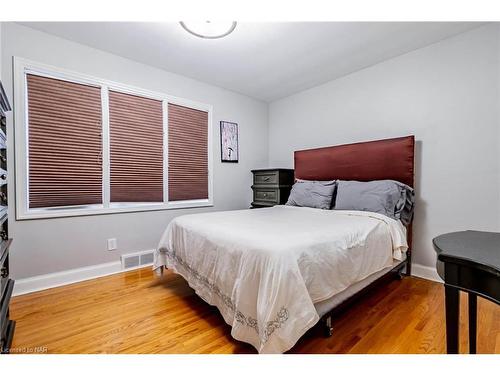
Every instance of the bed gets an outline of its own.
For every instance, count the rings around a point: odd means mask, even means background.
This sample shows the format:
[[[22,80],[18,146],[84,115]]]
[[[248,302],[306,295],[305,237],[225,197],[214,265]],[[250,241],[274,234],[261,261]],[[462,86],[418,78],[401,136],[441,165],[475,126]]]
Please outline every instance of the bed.
[[[331,313],[355,298],[389,272],[410,272],[411,223],[407,228],[399,221],[377,213],[357,211],[323,210],[303,207],[276,206],[267,208],[217,212],[180,216],[170,222],[155,253],[154,269],[170,268],[182,276],[202,299],[218,308],[227,324],[232,327],[231,333],[234,338],[251,344],[261,353],[282,353],[290,349],[307,330],[322,320],[331,333]],[[295,175],[297,179],[320,180],[336,179],[365,181],[389,179],[396,180],[413,187],[414,136],[299,151],[294,153]]]

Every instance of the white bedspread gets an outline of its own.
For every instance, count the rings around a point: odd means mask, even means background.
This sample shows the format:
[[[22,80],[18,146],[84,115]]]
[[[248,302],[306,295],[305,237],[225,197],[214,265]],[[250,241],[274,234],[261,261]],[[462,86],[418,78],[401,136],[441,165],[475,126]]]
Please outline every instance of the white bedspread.
[[[183,276],[200,297],[210,304],[217,306],[225,320],[232,328],[231,334],[235,339],[250,343],[261,353],[281,353],[290,349],[303,334],[320,319],[313,303],[327,299],[368,276],[392,264],[393,257],[398,259],[407,248],[405,228],[400,222],[380,214],[356,211],[336,211],[287,206],[277,206],[270,208],[197,214],[177,217],[168,226],[155,253],[154,269],[164,265]]]

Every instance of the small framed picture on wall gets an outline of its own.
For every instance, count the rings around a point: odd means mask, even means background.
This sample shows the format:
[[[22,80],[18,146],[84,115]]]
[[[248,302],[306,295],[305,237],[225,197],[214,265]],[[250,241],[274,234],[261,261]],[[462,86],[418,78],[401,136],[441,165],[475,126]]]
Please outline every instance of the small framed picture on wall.
[[[237,163],[239,158],[238,141],[238,124],[230,122],[222,121],[220,123],[221,151],[221,162],[230,162]]]

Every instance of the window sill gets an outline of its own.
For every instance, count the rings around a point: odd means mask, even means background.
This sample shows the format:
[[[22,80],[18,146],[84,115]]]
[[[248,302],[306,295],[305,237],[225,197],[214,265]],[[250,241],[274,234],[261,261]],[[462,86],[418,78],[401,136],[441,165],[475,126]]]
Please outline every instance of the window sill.
[[[50,208],[32,209],[26,212],[17,212],[16,220],[27,220],[70,217],[83,216],[106,215],[112,214],[141,212],[154,211],[170,210],[192,208],[213,207],[213,202],[210,200],[194,200],[192,201],[184,201],[164,203],[132,203],[134,204],[120,203],[114,204],[110,207],[105,208],[101,205],[93,205],[76,207],[56,208]]]

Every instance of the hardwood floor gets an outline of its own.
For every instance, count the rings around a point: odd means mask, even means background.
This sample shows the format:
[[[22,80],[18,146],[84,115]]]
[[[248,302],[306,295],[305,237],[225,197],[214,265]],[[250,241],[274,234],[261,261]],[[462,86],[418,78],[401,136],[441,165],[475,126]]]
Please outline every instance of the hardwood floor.
[[[216,308],[210,306],[197,297],[182,278],[168,271],[161,279],[153,275],[151,269],[142,269],[12,298],[11,315],[17,322],[13,344],[14,352],[38,351],[52,353],[256,353],[252,346],[231,339],[230,330]],[[445,353],[444,287],[440,284],[412,277],[393,281],[377,288],[369,295],[334,320],[334,336],[324,339],[318,326],[311,329],[290,352],[295,353]],[[478,299],[478,353],[500,353],[500,307],[488,301]],[[461,310],[461,352],[467,353],[466,298],[463,294]]]

